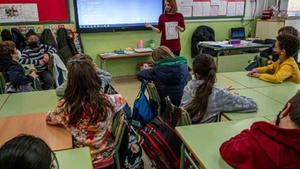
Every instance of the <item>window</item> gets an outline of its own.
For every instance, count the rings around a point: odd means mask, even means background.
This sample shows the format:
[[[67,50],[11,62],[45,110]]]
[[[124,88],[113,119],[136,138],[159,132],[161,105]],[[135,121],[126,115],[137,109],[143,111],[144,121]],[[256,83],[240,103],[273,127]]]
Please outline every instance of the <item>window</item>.
[[[289,0],[288,3],[288,15],[291,16],[300,16],[300,0]]]

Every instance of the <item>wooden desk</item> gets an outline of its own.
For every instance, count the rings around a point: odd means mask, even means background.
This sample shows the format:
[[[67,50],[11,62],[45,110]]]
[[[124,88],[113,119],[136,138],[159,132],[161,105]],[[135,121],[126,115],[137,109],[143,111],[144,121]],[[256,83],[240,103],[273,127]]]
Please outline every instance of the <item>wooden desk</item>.
[[[221,157],[219,153],[219,148],[223,142],[234,136],[238,134],[243,130],[250,127],[253,122],[260,121],[266,121],[268,120],[262,117],[258,117],[256,118],[237,121],[233,121],[217,123],[213,123],[187,126],[176,127],[176,132],[179,136],[183,142],[185,147],[191,152],[199,163],[201,169],[227,169],[231,168]],[[182,148],[181,157],[183,157],[183,152],[185,148]]]
[[[249,72],[244,71],[242,72],[237,72],[219,73],[219,74],[240,84],[248,88],[268,87],[273,86],[291,86],[295,85],[295,83],[289,82],[285,82],[281,84],[275,84],[261,80],[257,78],[247,76],[247,73]]]
[[[52,109],[56,106],[59,99],[60,98],[56,96],[55,90],[49,90],[45,91],[37,91],[33,92],[17,93],[11,94],[4,105],[0,110],[0,116],[10,116],[26,114],[32,113],[43,112],[47,112]]]
[[[147,57],[151,57],[152,53],[153,52],[146,52],[144,53],[139,53],[127,54],[123,54],[107,55],[99,55],[101,62],[101,69],[106,70],[107,70],[106,60],[107,62],[107,60],[124,59],[132,58]]]
[[[55,152],[56,156],[58,160],[59,166],[60,169],[93,169],[91,155],[88,147],[83,147],[85,148],[80,148],[67,150],[59,151]]]
[[[46,113],[35,113],[37,114],[22,115],[18,116],[0,117],[0,145],[4,144],[4,143],[13,138],[21,134],[28,134],[36,136],[41,138],[50,146],[52,150],[61,150],[68,149],[72,148],[72,137],[70,133],[65,129],[61,127],[55,126],[51,126],[46,124]]]
[[[235,112],[227,113],[223,113],[223,116],[228,119],[231,120],[238,120],[250,118],[267,116],[268,115],[276,115],[284,108],[284,104],[281,103],[275,100],[270,97],[256,91],[257,90],[251,89],[243,89],[241,90],[236,90],[237,93],[239,93],[239,95],[244,96],[251,98],[255,100],[258,106],[258,111],[253,113],[241,113]]]
[[[1,109],[4,105],[10,95],[11,94],[0,94],[0,111]]]
[[[294,84],[295,85],[283,86],[275,86],[269,87],[257,88],[253,89],[257,91],[262,94],[269,97],[285,105],[291,97],[292,98],[300,89],[300,85]]]

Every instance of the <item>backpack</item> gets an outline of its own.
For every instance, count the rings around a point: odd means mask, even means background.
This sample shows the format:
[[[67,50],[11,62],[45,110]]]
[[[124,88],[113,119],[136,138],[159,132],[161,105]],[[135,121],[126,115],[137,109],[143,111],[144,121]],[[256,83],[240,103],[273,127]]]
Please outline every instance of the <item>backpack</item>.
[[[26,39],[23,35],[19,30],[20,29],[14,28],[11,29],[12,39],[16,45],[16,48],[21,51],[27,46],[25,42],[26,40]]]
[[[144,128],[140,130],[140,134],[143,139],[142,146],[142,147],[156,169],[179,169],[180,163],[180,150],[182,142],[181,141],[176,134],[173,128],[172,128],[158,116],[151,122],[152,123],[147,124]]]
[[[140,137],[133,127],[129,125],[126,125],[125,134],[125,135],[122,140],[119,153],[121,168],[126,169],[143,169],[144,167],[144,163],[142,159],[142,148],[140,142],[141,142],[141,138]]]
[[[259,56],[261,55],[256,55],[252,61],[249,61],[249,65],[245,68],[246,71],[250,71],[258,67],[266,66],[267,64],[268,59],[264,57]]]
[[[199,54],[198,43],[202,41],[215,41],[215,34],[214,30],[210,27],[206,26],[199,26],[193,33],[191,43],[191,50],[192,58]],[[217,52],[211,49],[204,48],[202,52],[208,54],[209,54],[213,56],[217,56]]]
[[[68,60],[74,56],[76,54],[78,54],[78,52],[72,39],[68,34],[67,30],[64,28],[59,28],[57,32],[57,49],[58,49],[57,53],[61,58],[65,65],[67,65]]]
[[[12,40],[12,36],[9,30],[5,29],[3,29],[1,33],[1,37],[2,41],[10,40],[11,41]]]
[[[156,116],[145,94],[146,87],[148,82],[143,80],[141,84],[141,88],[134,102],[133,111],[131,117],[129,117],[129,122],[131,122],[135,127],[140,128],[144,127],[147,124]]]

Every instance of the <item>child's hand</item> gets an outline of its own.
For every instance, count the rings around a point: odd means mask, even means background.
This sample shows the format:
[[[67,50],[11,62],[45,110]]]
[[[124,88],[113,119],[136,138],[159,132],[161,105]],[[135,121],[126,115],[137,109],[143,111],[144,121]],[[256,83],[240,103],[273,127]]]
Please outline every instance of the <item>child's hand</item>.
[[[259,78],[260,74],[258,73],[254,73],[250,76],[252,77]]]
[[[227,86],[229,87],[225,87],[224,90],[229,91],[233,90],[235,89],[231,86]]]
[[[250,71],[250,73],[249,71],[247,75],[252,77],[253,74],[257,73],[257,71],[258,70],[254,69]]]
[[[56,120],[51,119],[51,118],[48,114],[46,117],[46,123],[50,125],[58,125],[58,122],[54,121]]]
[[[273,64],[273,61],[272,60],[268,60],[267,63],[268,65]]]
[[[30,76],[34,79],[38,78],[38,76],[35,71],[33,71],[28,75]]]
[[[49,57],[50,59],[49,54],[48,55],[47,53],[43,55],[43,61],[47,64],[49,61]]]
[[[39,65],[45,65],[46,64],[44,60],[42,59],[40,60],[39,61]]]

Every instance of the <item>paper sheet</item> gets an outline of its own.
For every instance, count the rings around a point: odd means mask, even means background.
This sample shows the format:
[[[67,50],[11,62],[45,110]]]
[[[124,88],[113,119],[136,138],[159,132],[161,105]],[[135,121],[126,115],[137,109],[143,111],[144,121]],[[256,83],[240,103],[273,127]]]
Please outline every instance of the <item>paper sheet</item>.
[[[236,16],[240,16],[244,15],[244,2],[236,2],[236,10],[235,14]]]
[[[218,16],[219,14],[219,6],[211,6],[210,11],[210,16]]]
[[[220,5],[220,0],[211,0],[211,5]]]
[[[18,3],[20,4],[0,4],[0,23],[17,22],[26,22],[39,21],[37,4],[33,3],[28,3],[24,4]]]
[[[166,40],[171,40],[180,38],[179,37],[177,30],[176,32],[176,27],[178,24],[178,22],[167,22],[165,23],[166,35]]]
[[[193,4],[193,0],[176,0],[178,7],[181,6],[192,6]]]
[[[193,6],[193,16],[202,16],[202,6],[201,6],[195,5],[197,6]]]
[[[202,5],[203,9],[202,7],[203,12],[203,16],[210,16],[210,11],[211,9],[210,2],[202,2]]]
[[[220,0],[219,11],[219,15],[224,16],[227,14],[227,1],[222,0],[221,2]]]
[[[190,6],[179,6],[178,9],[179,12],[183,14],[184,17],[191,17],[192,15],[192,7]]]
[[[227,7],[227,16],[236,16],[235,11],[236,13],[236,6],[235,2],[228,2]]]

